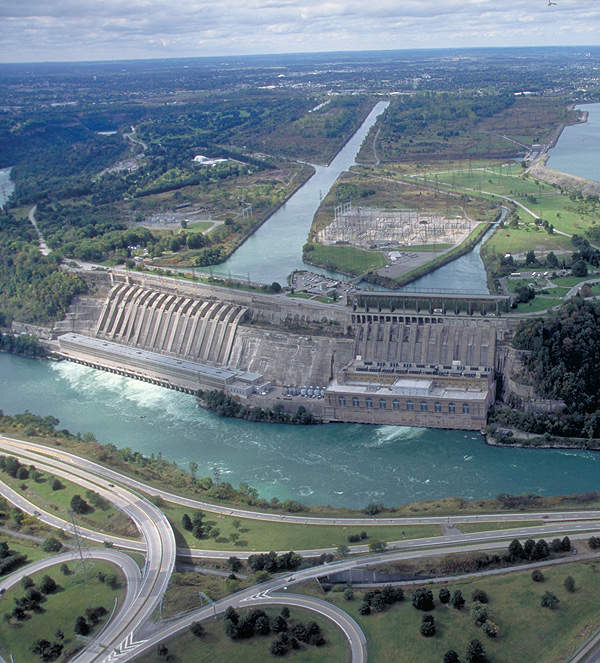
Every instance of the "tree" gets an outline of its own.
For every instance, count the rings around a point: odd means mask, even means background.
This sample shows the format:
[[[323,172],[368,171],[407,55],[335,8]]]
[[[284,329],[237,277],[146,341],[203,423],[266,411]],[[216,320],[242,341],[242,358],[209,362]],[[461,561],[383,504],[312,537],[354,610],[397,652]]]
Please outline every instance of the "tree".
[[[488,663],[488,659],[484,649],[480,641],[476,639],[472,639],[469,643],[467,647],[466,656],[466,663]]]
[[[194,636],[198,637],[202,637],[204,634],[204,628],[200,622],[193,622],[190,626],[190,630]]]
[[[543,539],[539,539],[536,543],[532,552],[531,559],[537,560],[544,559],[548,557],[550,553],[549,548],[547,542]]]
[[[416,609],[425,611],[432,610],[434,607],[433,595],[432,591],[426,588],[417,588],[412,595],[412,604]]]
[[[78,514],[84,514],[88,512],[90,508],[88,503],[78,494],[75,494],[71,500],[70,506],[72,511]]]
[[[535,541],[532,539],[527,539],[524,546],[524,554],[525,558],[530,559],[534,558],[533,557],[533,553],[535,546]]]
[[[535,254],[533,250],[529,250],[526,254],[526,256],[525,261],[526,265],[533,265],[537,264],[537,260]]]
[[[456,589],[451,597],[450,604],[456,609],[460,609],[465,605],[465,600],[460,589]]]
[[[578,277],[582,277],[587,276],[588,272],[587,266],[585,261],[580,259],[572,264],[571,269],[572,275]]]
[[[425,637],[434,637],[436,630],[434,618],[432,615],[423,615],[422,622],[420,628],[420,633]]]
[[[348,546],[344,544],[340,544],[337,549],[336,552],[338,556],[338,557],[343,558],[347,556],[349,552],[349,548]]]
[[[472,601],[487,604],[489,600],[487,593],[483,589],[475,588],[472,593],[471,597]]]
[[[554,269],[554,268],[558,267],[559,263],[558,259],[555,254],[551,250],[546,256],[546,265],[549,267]]]
[[[575,591],[575,582],[573,577],[569,575],[565,578],[564,582],[564,586],[566,590],[570,593],[576,592]]]
[[[288,650],[287,646],[281,639],[277,638],[272,643],[269,650],[272,655],[280,657],[285,655]]]
[[[531,574],[531,577],[534,582],[543,582],[545,578],[541,570],[537,569],[534,569]]]
[[[191,476],[195,478],[196,474],[197,471],[199,466],[197,462],[192,460],[193,461],[190,461],[188,465]]]
[[[552,610],[558,605],[559,601],[558,597],[553,593],[548,591],[549,592],[545,592],[540,601],[540,605],[547,608]]]
[[[359,608],[359,614],[363,615],[364,616],[369,615],[371,612],[371,608],[368,602],[364,601]]]
[[[62,543],[53,537],[49,537],[45,539],[42,545],[42,549],[46,552],[58,552],[63,548]]]
[[[192,530],[193,526],[191,519],[187,513],[184,513],[182,517],[182,525],[185,530],[190,531]]]
[[[284,606],[281,611],[281,616],[286,620],[290,618],[290,611],[288,606]]]
[[[74,632],[79,635],[87,635],[90,631],[90,627],[86,620],[84,616],[78,616],[75,622]]]
[[[242,564],[241,560],[235,556],[232,556],[228,558],[228,565],[230,569],[233,573],[236,573],[241,570],[243,565]]]
[[[192,529],[192,533],[195,538],[200,539],[203,537],[204,533],[204,528],[201,522],[196,522],[195,524],[194,522]]]
[[[344,591],[343,595],[345,600],[353,600],[354,598],[354,592],[352,588],[351,587],[347,587]]]
[[[228,606],[224,614],[224,618],[230,620],[232,623],[237,625],[239,621],[239,615],[235,609],[231,606]]]
[[[561,550],[566,552],[571,550],[571,544],[570,540],[568,536],[566,536],[562,539],[561,544]]]
[[[439,599],[442,604],[446,604],[449,602],[450,598],[450,592],[447,587],[442,587],[439,592]]]
[[[288,625],[286,620],[280,615],[273,620],[271,627],[273,631],[277,633],[284,632],[288,630]]]
[[[480,626],[487,621],[488,617],[487,607],[481,603],[475,602],[471,607],[470,613],[473,620],[476,625]]]
[[[55,581],[49,575],[44,575],[40,584],[40,589],[43,594],[51,594],[57,590],[57,585]]]
[[[276,293],[280,293],[282,289],[281,285],[277,282],[275,281],[271,284],[270,288],[271,292]]]
[[[64,488],[64,486],[60,481],[58,478],[54,478],[51,485],[53,491],[56,491]]]
[[[444,655],[442,663],[460,663],[459,657],[457,652],[454,650],[448,650]]]
[[[499,631],[499,627],[492,621],[488,619],[483,623],[482,628],[487,637],[492,638],[496,638]]]
[[[268,635],[271,629],[269,617],[265,615],[261,615],[256,619],[255,626],[255,633],[262,635]]]

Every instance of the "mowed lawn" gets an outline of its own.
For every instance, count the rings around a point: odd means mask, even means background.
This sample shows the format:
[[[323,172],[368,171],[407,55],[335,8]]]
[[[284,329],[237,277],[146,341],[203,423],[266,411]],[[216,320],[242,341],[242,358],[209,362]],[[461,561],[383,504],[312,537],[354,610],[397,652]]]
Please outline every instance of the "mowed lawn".
[[[125,582],[118,567],[105,562],[87,560],[85,564],[85,574],[80,564],[73,562],[67,563],[71,573],[65,576],[58,565],[31,576],[37,587],[45,574],[53,578],[59,587],[59,591],[49,595],[41,605],[43,613],[26,613],[30,616],[24,621],[13,624],[4,620],[4,614],[11,612],[14,607],[14,598],[24,596],[25,590],[20,583],[6,592],[0,600],[0,607],[2,614],[0,621],[0,653],[9,661],[11,653],[16,663],[29,663],[41,660],[30,651],[31,645],[40,638],[53,642],[57,641],[56,633],[59,628],[65,634],[64,645],[65,651],[86,643],[74,633],[74,625],[77,617],[85,614],[86,607],[94,608],[101,606],[107,610],[107,614],[93,630],[92,635],[100,630],[113,609],[116,598],[120,602],[124,594]],[[114,574],[118,577],[120,586],[113,590],[106,582],[99,582],[98,571],[108,576]]]
[[[447,649],[455,649],[464,661],[467,643],[475,637],[482,642],[491,663],[563,663],[586,639],[598,626],[600,619],[600,596],[597,589],[600,578],[600,562],[570,564],[542,569],[546,581],[539,583],[533,582],[530,572],[519,572],[468,581],[451,582],[446,585],[451,592],[460,588],[466,600],[465,609],[459,610],[439,604],[438,595],[441,584],[431,585],[435,600],[435,609],[429,613],[418,611],[412,606],[410,598],[413,589],[405,589],[405,601],[392,606],[382,613],[368,616],[359,616],[358,609],[362,602],[362,592],[357,591],[354,600],[346,601],[340,593],[328,593],[325,597],[349,612],[363,628],[367,637],[369,661],[401,661],[405,663],[440,663]],[[489,639],[470,617],[471,595],[475,587],[485,590],[489,597],[488,610],[491,620],[500,627],[497,639]],[[432,614],[436,624],[436,633],[431,639],[421,636],[419,630],[423,614]],[[553,592],[561,601],[554,611],[540,606],[540,598],[547,591]],[[575,579],[576,591],[569,594],[562,583],[569,574]],[[306,592],[317,595],[317,590],[310,588]]]
[[[253,551],[288,550],[303,550],[319,548],[336,547],[343,544],[347,545],[368,544],[373,541],[381,541],[385,542],[438,536],[442,533],[439,525],[398,525],[394,526],[376,525],[355,526],[335,525],[313,525],[291,524],[224,516],[204,511],[204,522],[211,525],[219,530],[219,537],[208,536],[197,540],[190,531],[185,530],[182,525],[182,517],[185,512],[193,519],[195,511],[169,503],[160,507],[169,519],[175,532],[178,544],[200,549]],[[367,532],[368,538],[353,544],[348,542],[348,535],[359,534],[363,531]]]
[[[231,640],[225,635],[222,616],[201,622],[206,632],[202,638],[195,637],[187,629],[181,634],[164,643],[167,648],[170,663],[197,663],[201,662],[220,663],[262,663],[279,660],[288,661],[295,663],[346,663],[349,659],[349,647],[343,633],[329,620],[312,612],[290,606],[290,617],[288,624],[299,621],[306,625],[310,621],[318,622],[327,644],[320,647],[302,644],[299,650],[290,652],[280,660],[270,653],[269,648],[276,635],[258,636],[245,640]],[[161,663],[166,660],[154,650],[134,659],[138,663]],[[280,613],[280,608],[270,608],[264,610],[272,619]],[[239,610],[240,617],[247,611]],[[256,609],[264,609],[261,605]]]
[[[334,269],[345,273],[359,275],[382,267],[386,265],[386,259],[383,253],[376,251],[371,251],[363,250],[350,246],[329,246],[318,244],[311,244],[312,250],[306,253],[306,258],[310,261],[320,265],[330,266]]]

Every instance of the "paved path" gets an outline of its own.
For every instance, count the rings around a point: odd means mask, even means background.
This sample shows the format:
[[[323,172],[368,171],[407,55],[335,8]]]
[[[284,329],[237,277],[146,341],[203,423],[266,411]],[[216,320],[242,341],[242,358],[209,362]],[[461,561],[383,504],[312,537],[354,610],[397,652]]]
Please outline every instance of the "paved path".
[[[38,242],[41,255],[47,256],[51,251],[51,250],[47,245],[40,231],[35,218],[35,214],[37,210],[37,205],[35,205],[29,210],[28,217],[29,221],[33,226],[38,236]]]

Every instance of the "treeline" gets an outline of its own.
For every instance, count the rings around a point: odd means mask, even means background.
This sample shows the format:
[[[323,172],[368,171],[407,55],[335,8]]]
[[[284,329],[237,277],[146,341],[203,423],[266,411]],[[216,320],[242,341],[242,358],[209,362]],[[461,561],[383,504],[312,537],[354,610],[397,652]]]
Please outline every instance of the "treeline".
[[[563,401],[566,406],[565,411],[557,415],[529,413],[514,415],[517,420],[528,418],[536,432],[592,438],[600,436],[600,373],[596,370],[600,353],[600,303],[576,297],[563,305],[559,311],[545,318],[522,322],[513,339],[513,346],[524,351],[522,361],[538,393],[544,397]],[[496,420],[501,421],[508,416],[503,410]]]
[[[46,355],[46,350],[39,342],[36,337],[28,334],[16,335],[8,333],[4,334],[0,334],[0,352],[6,352],[31,357],[42,357]]]
[[[279,403],[272,408],[265,408],[247,406],[221,391],[207,391],[199,390],[195,393],[204,406],[222,417],[236,418],[259,422],[310,425],[321,423],[319,419],[315,417],[302,406],[298,407],[296,413],[292,414],[285,412],[283,405]]]
[[[27,554],[19,553],[10,549],[7,542],[0,542],[0,576],[6,575],[25,563],[27,560]]]

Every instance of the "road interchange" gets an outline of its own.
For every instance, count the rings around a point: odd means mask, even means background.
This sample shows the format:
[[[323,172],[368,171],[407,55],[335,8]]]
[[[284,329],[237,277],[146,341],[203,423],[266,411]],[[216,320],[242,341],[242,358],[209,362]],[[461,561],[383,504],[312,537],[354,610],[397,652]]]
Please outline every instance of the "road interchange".
[[[146,555],[146,564],[127,611],[120,610],[107,627],[73,660],[82,663],[130,660],[193,622],[224,611],[229,604],[239,607],[285,603],[305,607],[325,616],[343,630],[351,649],[353,662],[366,662],[366,641],[361,629],[347,614],[328,603],[310,597],[273,594],[295,584],[331,573],[379,563],[460,552],[491,550],[500,548],[511,539],[568,532],[572,538],[587,538],[592,531],[600,531],[600,511],[574,511],[551,515],[555,523],[547,522],[541,526],[392,542],[385,553],[357,556],[295,572],[292,576],[279,577],[241,591],[169,624],[147,639],[136,640],[136,632],[148,619],[166,591],[177,554],[194,558],[227,558],[232,555],[248,558],[250,552],[177,549],[172,528],[164,514],[151,502],[136,491],[155,495],[186,506],[232,515],[284,522],[301,522],[305,524],[410,524],[419,522],[444,524],[449,517],[371,519],[363,518],[288,517],[277,514],[265,514],[215,505],[185,498],[153,487],[68,452],[29,442],[0,437],[1,450],[37,467],[68,479],[97,492],[121,509],[134,521],[142,537],[141,541],[108,535],[79,527],[79,534],[94,541],[106,541],[129,550],[143,551]],[[6,498],[21,509],[54,527],[72,532],[72,524],[40,509],[0,481],[0,490]],[[455,523],[484,520],[503,521],[533,520],[548,514],[492,514],[484,516],[451,518]],[[317,549],[310,551],[299,551],[304,557],[317,556],[332,549]],[[352,552],[365,552],[365,546],[353,547]]]

